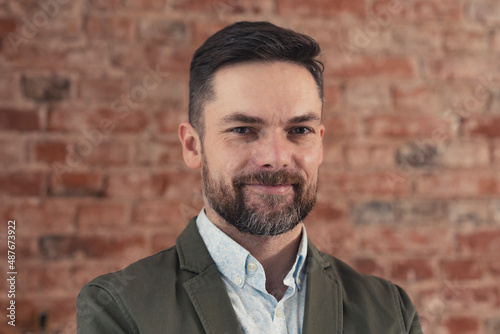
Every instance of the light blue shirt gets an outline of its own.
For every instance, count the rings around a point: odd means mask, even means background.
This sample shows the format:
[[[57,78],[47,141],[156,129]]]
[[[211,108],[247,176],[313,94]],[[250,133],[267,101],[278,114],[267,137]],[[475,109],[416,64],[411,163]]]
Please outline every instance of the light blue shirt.
[[[245,249],[223,232],[210,221],[202,208],[196,222],[201,236],[220,273],[244,334],[245,333],[252,334],[258,333],[267,334],[271,333],[275,334],[284,333],[291,334],[302,333],[302,328],[305,304],[306,286],[306,275],[305,262],[307,254],[307,237],[305,227],[302,228],[302,237],[294,265],[283,281],[288,288],[280,301],[266,291],[266,279],[264,270],[261,264]]]

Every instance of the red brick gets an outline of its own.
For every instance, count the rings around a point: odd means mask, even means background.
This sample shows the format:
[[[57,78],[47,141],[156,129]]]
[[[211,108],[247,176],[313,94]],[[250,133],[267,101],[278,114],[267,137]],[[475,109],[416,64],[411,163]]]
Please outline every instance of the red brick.
[[[348,217],[348,209],[347,205],[339,200],[334,201],[327,199],[318,198],[313,211],[307,216],[306,220],[308,224],[314,224],[319,222],[317,221],[323,221],[326,219],[330,223],[332,223],[340,221],[347,217]]]
[[[469,252],[477,254],[497,254],[500,250],[500,230],[481,230],[468,233],[460,233],[458,237],[459,245],[461,250],[465,252]]]
[[[405,280],[411,282],[415,280],[428,280],[434,277],[433,269],[431,264],[428,260],[424,259],[407,259],[401,260],[393,261],[391,268],[391,278],[399,280]]]
[[[415,191],[418,195],[439,197],[474,196],[492,196],[500,194],[500,181],[497,176],[490,173],[462,172],[449,172],[447,173],[429,173],[421,175],[415,178],[416,189]]]
[[[154,21],[149,19],[140,21],[138,29],[139,33],[139,38],[146,43],[154,44],[155,46],[160,45],[174,45],[183,44],[188,41],[189,31],[183,21],[157,20]]]
[[[73,17],[70,16],[68,17],[61,15],[57,15],[59,16],[53,18],[50,23],[38,31],[37,36],[39,38],[45,38],[49,39],[57,35],[58,38],[67,39],[74,39],[78,38],[81,33],[81,22]]]
[[[31,144],[31,148],[33,157],[35,161],[51,163],[54,162],[64,162],[68,152],[67,147],[71,147],[68,143],[61,141],[39,141]]]
[[[22,143],[19,139],[0,139],[0,166],[4,166],[7,167],[16,164],[20,163],[24,158],[24,151]]]
[[[139,132],[144,130],[148,124],[148,120],[144,111],[140,110],[131,110],[126,114],[122,114],[115,112],[111,109],[83,110],[65,108],[63,109],[53,109],[49,111],[48,126],[49,130],[56,131],[81,131],[85,129],[100,129],[102,133],[126,132]]]
[[[44,183],[45,176],[41,172],[27,171],[12,172],[8,173],[4,172],[0,174],[0,195],[15,196],[23,197],[32,196],[37,196],[41,195],[44,189]]]
[[[481,136],[489,138],[500,138],[500,116],[490,116],[492,117],[475,118],[469,119],[465,121],[464,129],[466,134],[472,136]]]
[[[168,232],[163,232],[155,233],[152,238],[152,249],[153,253],[156,253],[168,248],[174,246],[177,238],[180,233],[180,231],[172,231]]]
[[[375,14],[379,17],[383,18],[390,17],[390,23],[398,19],[408,19],[410,16],[412,8],[406,4],[401,1],[389,0],[375,0],[372,5],[372,9]]]
[[[498,168],[500,168],[500,141],[496,141],[493,147],[492,157],[494,166]]]
[[[340,87],[335,85],[331,85],[326,84],[324,87],[324,110],[328,111],[329,110],[337,108],[341,103],[341,97],[342,99]]]
[[[487,223],[488,221],[488,204],[486,201],[478,200],[454,200],[449,203],[449,213],[448,213],[450,222],[457,225],[464,225],[466,224],[475,226]]]
[[[442,33],[442,25],[431,23],[429,22],[424,25],[412,25],[404,24],[393,27],[393,48],[400,50],[404,50],[408,54],[425,56],[426,59],[442,52],[442,41],[441,37]]]
[[[323,121],[326,128],[325,136],[342,137],[347,137],[359,135],[362,133],[362,126],[360,118],[357,116],[342,114],[334,114],[332,115],[325,115]]]
[[[120,142],[104,142],[96,146],[92,146],[93,148],[90,154],[87,155],[83,160],[84,163],[92,166],[122,166],[127,164],[130,160],[130,146],[128,143]],[[78,150],[79,145],[77,141],[76,148]]]
[[[69,172],[64,174],[59,178],[52,176],[51,181],[51,186],[49,190],[49,194],[57,196],[100,196],[103,192],[103,178],[102,174],[95,172]]]
[[[451,130],[448,124],[440,118],[434,116],[420,115],[411,115],[387,114],[385,115],[379,115],[368,117],[366,120],[368,134],[374,136],[399,137],[418,137],[433,138],[437,132],[448,134]]]
[[[144,57],[144,46],[140,46],[135,44],[129,43],[112,43],[114,44],[109,46],[110,61],[112,65],[119,68],[134,69],[141,68],[145,68],[147,63]]]
[[[333,175],[322,174],[321,191],[330,194],[347,194],[370,195],[375,195],[379,196],[388,195],[400,195],[409,194],[411,191],[410,182],[402,182],[392,183],[388,182],[386,173],[378,172],[367,173],[357,172],[340,172]]]
[[[494,277],[496,277],[500,278],[500,260],[498,260],[494,259],[494,260],[489,261],[488,266],[488,270],[490,274]]]
[[[455,248],[454,236],[448,228],[440,227],[425,227],[397,229],[393,227],[378,227],[367,226],[356,231],[359,241],[358,250],[362,250],[374,254],[392,255],[395,254],[404,254],[409,256],[422,255],[428,256],[445,253],[453,252]]]
[[[182,155],[182,148],[177,139],[172,140],[162,141],[141,141],[137,143],[136,158],[140,165],[149,166],[177,166],[184,167],[185,165]]]
[[[373,169],[376,170],[385,170],[395,168],[394,156],[395,158],[395,149],[391,144],[381,143],[374,143],[371,141],[366,143],[362,142],[349,143],[346,148],[346,159],[349,167],[356,169],[363,170]]]
[[[203,205],[203,201],[201,187],[201,174],[199,170],[188,170],[187,169],[168,173],[168,186],[165,193],[165,198],[169,200],[179,201],[190,206],[197,207],[200,203],[199,210]]]
[[[398,220],[401,223],[406,223],[411,225],[416,224],[428,224],[433,225],[438,224],[446,219],[447,205],[442,201],[434,199],[410,199],[412,200],[401,199],[396,204],[395,210],[397,214]]]
[[[133,213],[133,221],[140,225],[181,226],[186,225],[190,219],[198,214],[203,206],[201,200],[197,202],[168,200],[166,199],[162,199],[156,200],[141,201],[134,206]]]
[[[497,52],[500,51],[500,29],[496,29],[494,33],[492,44],[492,49]]]
[[[15,131],[32,131],[39,130],[41,126],[37,111],[33,110],[18,110],[14,109],[0,108],[0,130]]]
[[[127,114],[123,116],[109,109],[100,109],[94,113],[90,113],[87,118],[87,121],[90,127],[91,123],[95,127],[103,127],[99,124],[105,120],[108,121],[109,119],[112,123],[111,128],[113,132],[140,132],[145,130],[148,124],[147,116],[145,112],[141,110],[132,110]]]
[[[315,225],[308,225],[307,230],[307,234],[310,239],[318,249],[329,254],[336,254],[336,256],[346,259],[354,254],[356,247],[355,232],[351,227],[343,224],[317,224]]]
[[[109,175],[107,185],[105,191],[105,197],[119,197],[148,198],[161,196],[164,192],[167,185],[166,175],[143,172],[131,172],[129,173],[123,173],[117,174],[117,173]]]
[[[85,25],[85,29],[89,38],[94,39],[119,40],[126,41],[130,41],[133,39],[134,29],[134,22],[130,18],[122,17],[110,16],[112,17],[91,17],[87,18]]]
[[[16,31],[17,26],[18,26],[16,18],[2,17],[0,19],[0,38],[6,36],[10,33],[15,33]]]
[[[78,210],[78,215],[77,217],[79,229],[93,229],[103,227],[105,228],[125,226],[128,222],[129,218],[129,212],[127,207],[125,204],[104,202],[96,203],[81,204]]]
[[[451,55],[446,57],[432,60],[432,59],[427,60],[425,66],[425,70],[431,79],[454,80],[464,79],[474,81],[478,79],[481,76],[491,73],[491,68],[496,67],[496,60],[493,59],[487,56],[480,57],[469,55]]]
[[[82,235],[78,236],[70,235],[66,236],[56,235],[48,235],[40,238],[39,243],[39,256],[46,260],[56,260],[86,257],[89,258],[116,258],[118,259],[133,256],[144,256],[145,240],[143,236],[139,235],[126,235],[115,233],[111,235]]]
[[[464,280],[479,279],[483,276],[484,272],[483,265],[479,259],[456,259],[452,260],[443,260],[440,264],[440,268],[444,278],[451,280]]]
[[[74,202],[62,200],[48,200],[33,204],[27,203],[22,204],[19,209],[20,224],[22,224],[23,234],[56,233],[67,233],[74,232],[75,230],[76,207]],[[36,224],[30,224],[30,222],[36,222]]]
[[[191,27],[192,33],[192,40],[195,45],[201,45],[209,37],[226,26],[225,22],[219,21],[220,20],[214,21],[201,21],[197,20],[193,22]]]
[[[500,200],[494,200],[496,201],[492,201],[490,205],[491,207],[492,217],[493,223],[500,226]]]
[[[80,97],[85,100],[100,101],[106,101],[110,102],[121,98],[122,96],[123,81],[120,79],[82,79],[80,83]]]
[[[180,122],[187,120],[187,112],[184,110],[176,110],[170,109],[172,110],[165,110],[161,111],[156,114],[156,124],[160,133],[176,133]]]
[[[485,320],[484,325],[484,334],[495,334],[500,332],[500,318],[496,317],[497,318],[490,318]]]
[[[332,136],[328,135],[324,137],[323,148],[324,152],[324,156],[322,164],[320,167],[321,174],[323,170],[328,171],[332,171],[337,169],[341,169],[345,168],[346,164],[345,149],[345,144]]]
[[[393,89],[392,94],[396,111],[433,112],[438,109],[439,102],[438,93],[430,87],[420,84],[398,84]]]
[[[72,269],[69,265],[50,266],[37,264],[39,265],[29,265],[23,266],[23,274],[18,276],[19,278],[18,283],[26,293],[35,293],[39,291],[41,287],[51,287],[52,292],[64,293],[64,290],[69,290],[74,287],[71,284]]]
[[[273,7],[272,4],[264,0],[258,0],[251,2],[240,0],[209,1],[199,0],[180,0],[178,1],[173,1],[174,8],[186,11],[199,11],[213,15],[215,14],[220,21],[224,20],[228,15],[235,14],[249,13],[250,14],[257,14],[268,10]]]
[[[371,201],[354,203],[350,209],[350,215],[353,223],[358,224],[389,224],[394,223],[395,217],[394,206],[392,202],[376,200]]]
[[[480,27],[476,26],[477,27],[467,27],[461,28],[454,27],[447,30],[444,35],[444,46],[447,51],[457,52],[466,52],[470,53],[487,51],[489,42],[488,32],[484,29]]]
[[[360,272],[365,274],[370,275],[384,276],[384,269],[375,259],[369,258],[358,258],[353,261],[353,265],[356,270]]]
[[[178,73],[184,75],[189,72],[191,60],[195,50],[188,48],[165,48],[161,49],[155,48],[151,50],[146,49],[145,55],[148,59],[148,63],[151,68],[156,68],[157,64],[162,71],[172,73]],[[160,88],[154,90],[160,95],[165,95],[169,98],[169,94],[165,94],[165,91]],[[175,90],[184,89],[185,87],[174,87]],[[148,94],[152,96],[154,94]],[[161,90],[161,92],[157,91]]]
[[[377,82],[354,82],[347,85],[345,93],[345,101],[348,108],[359,109],[363,110],[364,108],[381,110],[386,111],[391,109],[391,100],[388,86]]]
[[[278,0],[277,5],[278,13],[284,15],[296,15],[299,13],[304,15],[319,16],[329,16],[327,17],[336,16],[342,14],[348,14],[360,17],[365,17],[366,13],[365,2],[361,0],[345,1],[337,1],[333,2],[327,1],[315,0],[306,2],[297,0],[290,1]]]
[[[490,152],[488,143],[483,141],[464,141],[460,142],[451,142],[443,147],[441,151],[440,163],[445,167],[452,168],[487,168],[490,164]]]
[[[500,6],[497,2],[493,1],[482,1],[480,2],[471,2],[471,3],[468,9],[469,15],[472,18],[478,21],[487,23],[498,24],[500,21],[499,16],[500,18]]]
[[[427,20],[459,20],[462,16],[462,7],[463,5],[459,2],[452,0],[416,0],[414,6],[414,8],[416,19],[420,21]]]
[[[112,0],[104,1],[96,0],[92,0],[90,1],[86,1],[85,5],[87,10],[102,12],[110,10],[116,10],[121,8],[123,4],[123,0]]]
[[[336,57],[330,61],[327,62],[325,71],[327,75],[337,78],[389,78],[406,79],[414,77],[414,66],[411,59],[398,57],[381,57],[373,58],[353,56],[347,59],[344,57]]]
[[[15,89],[17,86],[16,84],[12,84],[16,82],[16,81],[15,77],[6,73],[0,73],[0,98],[4,101],[9,101],[13,99],[15,95]]]
[[[139,0],[141,1],[133,0],[126,0],[124,4],[127,7],[133,8],[148,9],[161,9],[165,7],[166,3],[167,0]]]
[[[468,118],[474,115],[480,114],[486,111],[491,103],[492,82],[485,81],[483,75],[482,79],[478,77],[473,80],[468,80],[465,82],[451,82],[447,85],[443,85],[438,89],[438,93],[441,100],[441,110],[449,110],[455,114],[464,118]]]
[[[480,326],[479,320],[476,318],[464,316],[463,317],[455,316],[449,318],[444,321],[444,324],[447,329],[449,334],[479,334]]]

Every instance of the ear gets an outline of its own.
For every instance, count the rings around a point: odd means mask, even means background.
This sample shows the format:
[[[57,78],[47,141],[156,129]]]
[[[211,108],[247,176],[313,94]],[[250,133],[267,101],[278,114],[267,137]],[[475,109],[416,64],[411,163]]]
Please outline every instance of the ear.
[[[323,138],[325,131],[325,126],[322,124],[319,131],[320,135],[320,165],[323,161],[323,157],[324,155],[323,148]]]
[[[197,132],[189,122],[183,121],[179,126],[178,133],[181,143],[183,151],[183,158],[187,166],[191,168],[196,169],[201,167],[202,160],[201,153],[201,142],[199,136]]]

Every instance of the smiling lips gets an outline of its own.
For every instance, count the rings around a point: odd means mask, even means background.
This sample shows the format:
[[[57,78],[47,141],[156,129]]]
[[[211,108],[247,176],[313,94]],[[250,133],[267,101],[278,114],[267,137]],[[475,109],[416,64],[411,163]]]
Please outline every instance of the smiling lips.
[[[271,194],[278,194],[282,195],[286,194],[292,190],[293,190],[293,185],[291,184],[270,185],[256,184],[247,184],[248,187],[257,191],[266,193]]]

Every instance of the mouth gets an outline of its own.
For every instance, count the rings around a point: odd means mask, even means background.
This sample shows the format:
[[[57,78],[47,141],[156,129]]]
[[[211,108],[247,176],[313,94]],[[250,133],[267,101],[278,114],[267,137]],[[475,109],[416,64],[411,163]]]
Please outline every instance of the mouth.
[[[247,184],[246,186],[253,190],[264,193],[270,194],[283,195],[287,194],[292,191],[293,191],[293,184],[284,184],[274,185],[254,184]]]

